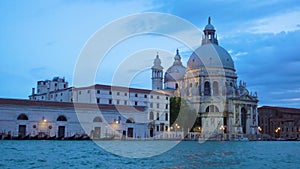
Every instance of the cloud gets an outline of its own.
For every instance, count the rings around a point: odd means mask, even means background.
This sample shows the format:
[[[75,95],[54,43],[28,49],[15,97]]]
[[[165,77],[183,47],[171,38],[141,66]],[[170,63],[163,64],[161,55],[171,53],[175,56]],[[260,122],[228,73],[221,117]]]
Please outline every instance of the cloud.
[[[300,22],[300,8],[297,8],[292,11],[274,15],[275,16],[270,16],[250,21],[249,25],[252,25],[247,31],[251,33],[259,33],[257,34],[264,33],[270,33],[277,34],[281,32],[290,32],[298,30],[300,30],[299,24]]]
[[[228,52],[231,56],[233,60],[234,61],[240,60],[238,58],[241,56],[246,55],[249,53],[247,52],[235,52],[231,49],[229,50],[228,51]]]

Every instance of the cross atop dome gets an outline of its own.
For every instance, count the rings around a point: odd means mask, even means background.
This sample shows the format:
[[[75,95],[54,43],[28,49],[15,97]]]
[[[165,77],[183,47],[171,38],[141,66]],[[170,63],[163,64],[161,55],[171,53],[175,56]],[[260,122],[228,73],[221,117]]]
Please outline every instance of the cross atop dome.
[[[203,29],[204,35],[204,36],[202,40],[202,45],[209,43],[217,44],[218,46],[218,41],[216,36],[215,35],[215,29],[213,25],[211,23],[211,19],[212,18],[208,17],[208,24],[206,25],[204,31]]]

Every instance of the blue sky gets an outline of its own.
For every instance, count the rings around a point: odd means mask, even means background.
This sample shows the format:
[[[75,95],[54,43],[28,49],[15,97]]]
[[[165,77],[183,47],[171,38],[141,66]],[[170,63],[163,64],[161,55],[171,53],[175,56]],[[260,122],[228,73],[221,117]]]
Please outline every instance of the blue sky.
[[[250,0],[246,2],[235,0],[223,1],[219,0],[201,1],[150,1],[130,1],[64,0],[42,1],[28,1],[2,0],[0,4],[0,17],[1,21],[0,32],[0,49],[1,55],[0,70],[1,80],[0,97],[9,98],[26,98],[31,92],[31,88],[36,86],[36,81],[50,79],[54,76],[63,76],[72,84],[73,72],[80,52],[87,41],[95,32],[118,18],[142,12],[160,12],[175,15],[197,26],[201,31],[207,23],[208,16],[212,16],[212,23],[216,28],[220,45],[229,51],[234,60],[239,79],[245,80],[250,91],[257,91],[260,100],[259,105],[273,105],[300,108],[300,52],[299,48],[300,40],[300,3],[296,0],[272,0],[268,1]],[[163,68],[168,68],[171,64],[175,50],[179,48],[185,65],[191,52],[183,44],[167,37],[155,35],[144,35],[135,37],[122,41],[111,50],[99,68],[95,81],[97,83],[110,84],[115,70],[125,57],[146,49],[157,49],[162,56]],[[131,82],[131,86],[146,88],[150,88],[150,67],[153,61],[147,57],[148,67],[139,73]],[[141,53],[150,55],[151,53]],[[154,58],[157,53],[153,53]]]

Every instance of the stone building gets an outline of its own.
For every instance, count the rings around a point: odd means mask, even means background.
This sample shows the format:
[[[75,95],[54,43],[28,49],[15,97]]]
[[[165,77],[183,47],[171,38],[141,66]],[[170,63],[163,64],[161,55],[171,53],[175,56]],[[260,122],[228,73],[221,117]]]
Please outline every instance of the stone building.
[[[257,105],[258,101],[256,92],[253,94],[247,90],[246,83],[241,81],[238,85],[237,79],[238,77],[235,69],[233,60],[228,52],[218,44],[218,40],[216,35],[216,31],[209,18],[208,23],[205,28],[201,46],[195,50],[189,58],[186,67],[182,65],[181,58],[178,50],[177,49],[173,64],[166,72],[164,78],[164,90],[169,92],[174,96],[181,97],[188,101],[193,108],[197,110],[201,129],[202,127],[202,136],[213,138],[220,134],[226,133],[231,136],[239,134],[257,134],[258,120]],[[164,76],[160,73],[160,80]],[[161,64],[160,60],[154,62]]]
[[[292,108],[279,107],[269,106],[263,106],[259,108],[258,107],[258,112],[259,116],[258,117],[259,121],[258,121],[260,133],[269,135],[269,136],[273,138],[290,139],[295,139],[300,138],[300,109]]]

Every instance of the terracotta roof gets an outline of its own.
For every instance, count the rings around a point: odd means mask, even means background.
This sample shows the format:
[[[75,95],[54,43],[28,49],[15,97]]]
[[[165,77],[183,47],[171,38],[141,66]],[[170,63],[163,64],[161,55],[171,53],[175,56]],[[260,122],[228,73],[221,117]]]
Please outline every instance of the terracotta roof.
[[[258,110],[263,109],[270,109],[275,110],[282,113],[287,113],[292,114],[290,113],[295,114],[300,114],[300,109],[296,108],[279,107],[274,106],[261,106],[263,107],[259,107]]]
[[[134,106],[114,105],[98,104],[78,103],[59,102],[47,101],[38,101],[32,100],[18,99],[14,99],[0,98],[0,105],[9,105],[28,106],[47,107],[51,107],[70,108],[74,108],[74,104],[76,107],[77,108],[91,108],[103,110],[122,110],[141,111],[145,111],[147,107],[143,106]]]

